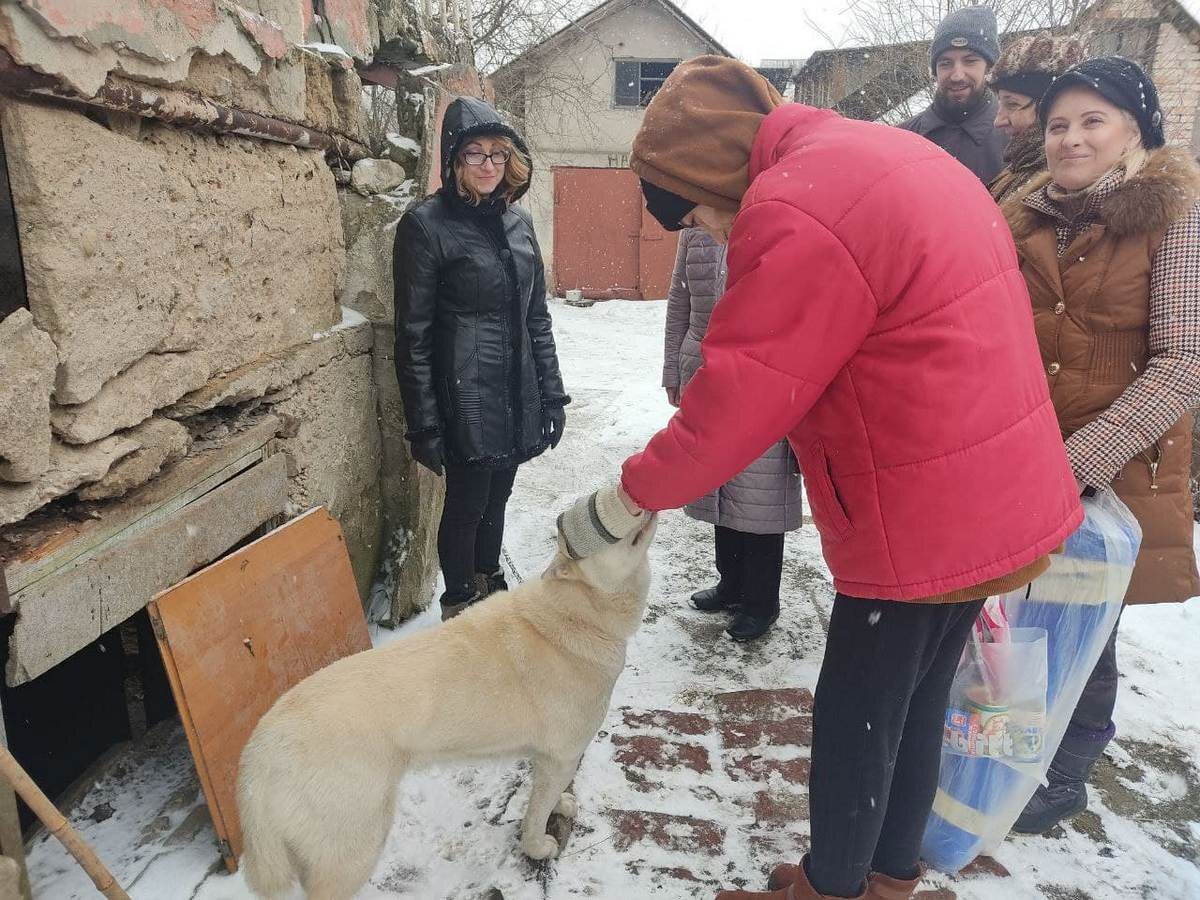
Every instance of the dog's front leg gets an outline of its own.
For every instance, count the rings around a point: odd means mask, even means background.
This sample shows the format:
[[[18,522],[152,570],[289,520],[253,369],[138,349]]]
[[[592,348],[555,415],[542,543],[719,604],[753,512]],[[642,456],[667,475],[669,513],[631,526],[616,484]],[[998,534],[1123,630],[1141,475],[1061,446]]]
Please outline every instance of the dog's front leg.
[[[540,755],[532,759],[532,784],[529,802],[522,826],[521,850],[531,859],[542,860],[556,856],[559,850],[558,842],[554,837],[546,833],[549,816],[562,804],[565,789],[569,784],[579,763],[577,758],[565,762],[548,756]]]

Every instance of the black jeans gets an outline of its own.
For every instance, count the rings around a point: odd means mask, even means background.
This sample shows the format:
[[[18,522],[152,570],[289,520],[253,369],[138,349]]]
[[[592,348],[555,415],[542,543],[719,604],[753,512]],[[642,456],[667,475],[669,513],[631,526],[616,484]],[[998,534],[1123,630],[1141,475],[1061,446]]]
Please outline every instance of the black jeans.
[[[947,697],[967,638],[982,606],[983,600],[952,604],[927,604],[859,599],[840,594],[836,597],[815,698],[810,793],[811,846],[807,871],[813,887],[820,893],[837,897],[857,897],[870,870],[901,879],[915,878],[924,829],[936,794]]]
[[[1084,688],[1070,722],[1070,728],[1088,732],[1103,733],[1110,729],[1118,691],[1118,672],[1116,654],[1117,633],[1119,625],[1119,619]]]
[[[715,527],[715,546],[716,566],[721,579],[718,588],[720,595],[738,599],[747,612],[772,614],[778,611],[784,544],[784,534],[757,534],[739,531],[719,525]]]
[[[1118,671],[1116,655],[1118,621],[1084,687],[1048,774],[1052,785],[1057,782],[1086,781],[1091,767],[1100,757],[1116,732],[1112,718],[1118,691]]]
[[[511,494],[517,468],[493,469],[446,465],[446,497],[438,533],[438,547],[439,559],[446,585],[445,599],[449,602],[461,602],[470,598],[475,590],[474,577],[476,573],[492,574],[498,571],[503,535],[506,505]]]

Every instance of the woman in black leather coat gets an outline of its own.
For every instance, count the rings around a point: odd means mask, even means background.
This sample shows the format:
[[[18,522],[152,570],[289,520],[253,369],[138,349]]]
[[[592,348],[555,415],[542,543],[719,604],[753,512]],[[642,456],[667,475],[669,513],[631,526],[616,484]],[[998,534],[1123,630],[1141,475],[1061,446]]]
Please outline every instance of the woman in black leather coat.
[[[505,509],[519,464],[558,444],[565,421],[564,407],[569,401],[562,384],[547,304],[541,253],[528,212],[514,204],[529,187],[531,165],[525,142],[482,100],[461,96],[448,105],[441,137],[443,187],[405,214],[398,225],[394,253],[396,335],[395,356],[413,458],[436,474],[446,474],[446,500],[438,535],[439,557],[447,588],[440,601],[445,619],[490,593],[507,588],[499,564]]]

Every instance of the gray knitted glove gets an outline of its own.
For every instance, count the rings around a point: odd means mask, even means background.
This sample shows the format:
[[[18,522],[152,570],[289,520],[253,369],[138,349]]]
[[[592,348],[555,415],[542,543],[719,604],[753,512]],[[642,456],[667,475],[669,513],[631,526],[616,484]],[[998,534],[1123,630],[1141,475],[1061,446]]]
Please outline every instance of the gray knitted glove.
[[[621,540],[645,522],[647,513],[641,510],[636,516],[629,513],[618,496],[616,484],[601,489],[588,496],[579,498],[570,508],[560,515],[557,521],[559,545],[563,551],[573,559],[586,558]]]

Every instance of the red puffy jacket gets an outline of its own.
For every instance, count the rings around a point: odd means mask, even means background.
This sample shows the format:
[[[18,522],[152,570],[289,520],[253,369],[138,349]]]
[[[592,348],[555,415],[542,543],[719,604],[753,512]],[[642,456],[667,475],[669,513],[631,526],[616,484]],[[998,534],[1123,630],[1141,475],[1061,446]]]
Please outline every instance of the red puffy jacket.
[[[727,480],[786,434],[800,462],[814,519],[838,592],[865,598],[919,600],[967,589],[1027,567],[1058,547],[1081,521],[1082,513],[1034,337],[1030,303],[1006,223],[979,180],[936,146],[906,131],[841,118],[831,112],[789,103],[766,116],[753,144],[748,190],[729,239],[728,289],[718,304],[702,347],[703,360],[670,424],[624,464],[622,485],[637,504],[652,511],[680,507]]]

